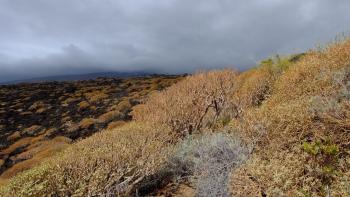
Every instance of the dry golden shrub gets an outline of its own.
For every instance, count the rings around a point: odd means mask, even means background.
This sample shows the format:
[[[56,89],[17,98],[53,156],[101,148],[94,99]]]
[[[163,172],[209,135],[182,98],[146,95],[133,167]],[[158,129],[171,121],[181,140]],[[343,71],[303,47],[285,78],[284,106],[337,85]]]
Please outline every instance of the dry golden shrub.
[[[238,119],[231,121],[232,131],[237,133],[241,137],[248,143],[253,145],[262,147],[268,145],[277,149],[283,148],[286,149],[290,148],[289,146],[295,143],[299,144],[301,139],[303,139],[312,128],[317,129],[316,128],[312,121],[312,117],[309,111],[309,100],[295,100],[285,104],[279,104],[272,107],[265,104],[257,108],[251,108],[245,111],[245,113]]]
[[[125,98],[120,102],[118,104],[115,108],[115,110],[116,110],[123,113],[129,110],[130,108],[131,110],[132,105],[130,104],[130,100],[127,96],[127,98]]]
[[[91,106],[90,105],[87,101],[81,101],[78,105],[78,109],[81,110],[83,110]]]
[[[241,73],[236,79],[235,81],[237,88],[233,95],[233,102],[242,110],[250,107],[259,105],[264,100],[268,97],[270,93],[270,89],[274,81],[275,75],[273,71],[266,66],[260,66],[260,67]]]
[[[21,133],[18,131],[15,132],[9,136],[7,138],[8,141],[11,141],[16,140],[21,137]]]
[[[99,116],[97,120],[100,123],[108,123],[118,118],[123,116],[123,114],[118,111],[110,111],[106,113]]]
[[[297,62],[296,64],[290,67],[291,68],[277,80],[273,91],[275,97],[271,99],[270,103],[284,102],[302,97],[317,96],[323,96],[330,95],[334,92],[334,88],[338,89],[340,87],[334,87],[334,73],[349,66],[350,58],[350,39],[346,40],[346,41],[333,44],[321,51],[316,51],[316,50],[308,52],[302,60]]]
[[[265,183],[259,185],[266,194],[271,195],[289,195],[294,196],[301,193],[317,195],[326,195],[320,191],[326,186],[322,184],[322,176],[319,171],[311,161],[311,158],[302,151],[303,147],[302,144],[306,141],[314,141],[318,139],[329,140],[331,144],[336,144],[343,153],[349,150],[345,145],[348,144],[349,132],[345,133],[338,129],[335,130],[329,127],[328,123],[315,122],[313,117],[308,111],[309,107],[306,101],[294,101],[286,105],[281,105],[271,109],[262,109],[258,112],[254,111],[250,114],[246,114],[245,119],[241,125],[236,124],[236,132],[240,126],[241,131],[240,136],[244,136],[247,141],[255,146],[254,149],[255,161],[252,161],[245,166],[250,172],[250,176],[259,181],[259,183]],[[343,173],[349,172],[349,165],[339,164],[337,168],[340,174],[334,181],[331,192],[335,194],[338,192],[344,195],[345,189],[341,190],[336,190],[333,188],[339,187],[338,182],[344,179]],[[350,157],[345,155],[339,157],[339,161],[346,161]],[[288,187],[281,183],[289,183]],[[346,118],[349,120],[350,116]]]
[[[90,106],[89,109],[93,111],[94,111],[98,108],[95,106]]]
[[[110,122],[107,127],[107,130],[111,130],[124,125],[127,123],[124,121],[112,121],[114,122]]]
[[[81,120],[78,125],[79,128],[86,129],[94,125],[97,121],[96,119],[92,118],[85,118]]]
[[[93,103],[99,101],[100,101],[109,97],[109,95],[104,92],[106,91],[95,90],[95,91],[84,93],[85,98],[90,102]]]
[[[0,178],[4,179],[8,179],[15,176],[17,174],[24,171],[32,168],[35,166],[39,165],[41,163],[47,158],[51,157],[66,148],[71,143],[71,139],[61,136],[53,139],[49,141],[36,142],[32,142],[30,146],[28,146],[24,152],[17,155],[16,156],[15,160],[25,160],[14,165],[5,171],[1,174]]]
[[[279,139],[283,137],[288,141],[293,138],[297,140],[304,139],[311,134],[314,137],[330,136],[334,132],[340,137],[340,131],[344,135],[344,129],[347,130],[348,126],[347,121],[349,117],[349,100],[343,96],[344,92],[349,91],[347,85],[350,73],[348,69],[350,68],[350,40],[341,43],[337,43],[327,48],[323,51],[312,51],[306,55],[303,59],[292,66],[277,80],[273,89],[272,94],[265,106],[259,109],[269,120],[269,135],[279,135],[279,137],[270,136],[271,139]],[[334,122],[331,125],[329,121]]]
[[[48,196],[51,188],[49,188],[50,184],[45,178],[49,176],[51,172],[51,166],[44,162],[40,165],[37,165],[32,168],[31,169],[18,174],[14,178],[10,179],[0,179],[0,195],[6,197],[24,197],[31,196],[29,197],[40,196]]]
[[[44,195],[65,196],[91,196],[127,194],[134,191],[135,187],[145,178],[161,169],[167,156],[165,153],[170,141],[174,137],[164,128],[153,129],[150,125],[130,123],[114,130],[108,130],[94,135],[73,145],[57,156],[44,163],[17,176],[10,180],[8,184],[0,189],[0,196],[40,196]]]
[[[66,127],[66,131],[70,133],[75,132],[78,130],[79,130],[79,123],[75,123],[75,122],[68,120],[70,121],[66,121],[64,124],[65,129]]]
[[[310,181],[301,176],[303,168],[300,168],[305,161],[305,156],[301,154],[297,154],[286,151],[278,152],[272,155],[268,155],[268,158],[263,158],[263,156],[254,155],[243,167],[233,170],[231,178],[231,189],[232,196],[263,196],[264,194],[268,196],[300,196],[301,192],[299,191],[302,185],[308,185],[306,181]]]
[[[69,104],[80,100],[80,98],[74,97],[70,97],[66,99],[67,100],[62,101],[62,106],[66,106],[69,105]]]
[[[343,176],[335,180],[332,186],[332,192],[333,196],[349,196],[350,194],[350,170],[349,170],[343,174]],[[346,161],[345,160],[341,161],[344,162],[343,166],[350,166],[350,160],[348,157]]]
[[[166,155],[162,155],[161,150],[166,148],[170,136],[162,130],[158,131],[146,125],[137,125],[132,123],[111,131],[107,131],[97,134],[90,138],[79,143],[72,150],[67,152],[59,161],[55,162],[59,167],[56,178],[60,180],[68,179],[74,184],[65,185],[63,189],[67,192],[82,192],[82,194],[98,195],[109,191],[113,193],[123,193],[129,190],[146,176],[155,172],[164,161]],[[69,161],[69,158],[77,158],[73,161]],[[87,181],[81,184],[82,179]]]
[[[24,129],[22,132],[22,133],[30,135],[33,135],[41,130],[43,128],[39,125],[33,125],[29,127]]]
[[[282,57],[278,56],[264,60],[256,67],[244,72],[239,74],[235,79],[236,90],[234,92],[232,97],[232,101],[238,110],[238,115],[242,114],[246,110],[251,107],[255,107],[262,104],[263,101],[267,99],[270,95],[276,79],[286,71],[295,62],[299,61],[305,54],[300,54],[296,55]]]
[[[9,154],[13,152],[17,149],[23,148],[27,146],[31,143],[33,142],[34,137],[24,137],[26,138],[22,138],[18,140],[5,149],[0,152],[4,154]]]
[[[346,165],[349,159],[350,119],[349,91],[350,61],[350,39],[330,46],[323,50],[309,52],[299,61],[293,64],[278,77],[272,87],[270,95],[261,105],[248,110],[238,119],[231,122],[232,130],[253,145],[253,156],[247,164],[242,167],[249,175],[253,179],[259,184],[259,188],[268,196],[323,196],[327,195],[338,196],[349,195],[349,187],[339,185],[349,185],[348,177],[350,165]],[[309,154],[305,148],[305,144],[309,146],[313,144],[320,144],[314,147],[332,147],[334,152],[333,156],[324,156],[322,152],[316,151],[314,154],[312,148]],[[233,181],[238,178],[232,173],[232,190],[239,188]],[[234,192],[244,192],[243,190]]]
[[[232,94],[234,87],[233,79],[237,76],[237,72],[229,69],[206,72],[201,72],[188,77],[165,90],[161,92],[152,94],[144,104],[135,107],[132,114],[135,120],[148,122],[170,126],[173,131],[183,134],[192,132],[202,128],[206,119],[211,123],[216,121],[216,120],[224,109],[229,103],[229,96]]]
[[[40,107],[42,108],[37,109],[35,113],[38,114],[44,113],[44,112],[48,110],[48,108],[44,107]]]
[[[231,172],[232,176],[230,177],[229,184],[230,185],[229,189],[231,196],[246,197],[255,197],[262,196],[263,192],[261,187],[261,183],[258,183],[255,178],[250,175],[245,166],[240,168],[236,168]]]

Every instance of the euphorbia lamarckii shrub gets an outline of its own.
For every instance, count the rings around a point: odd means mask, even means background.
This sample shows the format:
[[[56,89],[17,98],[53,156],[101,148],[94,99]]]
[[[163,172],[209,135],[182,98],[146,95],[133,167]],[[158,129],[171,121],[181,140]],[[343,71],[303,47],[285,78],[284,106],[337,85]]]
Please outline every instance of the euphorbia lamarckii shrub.
[[[172,130],[183,135],[199,130],[203,127],[205,122],[208,124],[215,122],[223,111],[229,104],[229,98],[235,88],[233,79],[237,76],[237,72],[230,69],[226,69],[222,70],[216,70],[208,72],[200,72],[191,76],[189,76],[176,84],[161,92],[151,95],[145,103],[136,107],[133,112],[134,119],[138,121],[143,121],[166,125],[172,128]]]

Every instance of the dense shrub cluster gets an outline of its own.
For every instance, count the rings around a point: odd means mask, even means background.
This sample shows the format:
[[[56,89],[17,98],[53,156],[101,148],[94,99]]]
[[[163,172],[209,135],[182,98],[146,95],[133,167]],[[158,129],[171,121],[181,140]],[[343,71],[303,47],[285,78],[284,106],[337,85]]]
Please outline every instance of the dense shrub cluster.
[[[161,129],[156,130],[147,125],[131,123],[117,129],[106,131],[96,134],[92,137],[77,143],[73,145],[61,154],[51,159],[42,165],[13,178],[8,185],[0,190],[0,196],[44,196],[48,195],[65,196],[94,196],[107,195],[126,194],[134,191],[134,187],[138,184],[146,177],[160,170],[167,157],[164,153],[172,135]]]
[[[229,105],[229,99],[234,89],[234,79],[237,75],[237,72],[227,69],[225,70],[221,70],[206,72],[201,72],[187,78],[170,87],[164,91],[154,94],[148,99],[146,103],[135,108],[133,112],[134,119],[138,121],[144,121],[156,124],[161,124],[169,126],[174,131],[182,134],[191,133],[200,129],[205,126],[212,124],[219,118],[221,114]]]
[[[283,196],[287,195],[294,196],[345,196],[349,195],[349,174],[350,158],[348,153],[349,149],[350,129],[349,125],[350,119],[350,113],[348,93],[350,57],[350,40],[345,40],[321,50],[311,51],[306,54],[298,61],[290,65],[275,81],[271,89],[270,95],[262,105],[247,110],[240,120],[236,120],[231,123],[234,131],[248,141],[258,142],[252,157],[245,166],[232,173],[232,193],[237,194],[247,194],[254,190],[261,194],[276,196]],[[239,187],[244,184],[253,187]],[[258,130],[254,125],[261,125]],[[265,132],[257,132],[261,129]]]

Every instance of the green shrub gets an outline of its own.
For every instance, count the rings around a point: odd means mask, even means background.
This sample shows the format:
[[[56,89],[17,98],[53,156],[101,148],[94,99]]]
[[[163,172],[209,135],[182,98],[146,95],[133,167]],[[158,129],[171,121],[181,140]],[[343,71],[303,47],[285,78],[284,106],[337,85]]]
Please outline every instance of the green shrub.
[[[331,189],[330,186],[338,174],[339,164],[339,155],[340,153],[339,146],[335,144],[331,144],[328,142],[323,142],[319,140],[313,142],[303,142],[303,150],[310,155],[309,159],[311,170],[316,177],[322,181],[323,187],[319,190],[325,190],[325,194],[329,195]]]

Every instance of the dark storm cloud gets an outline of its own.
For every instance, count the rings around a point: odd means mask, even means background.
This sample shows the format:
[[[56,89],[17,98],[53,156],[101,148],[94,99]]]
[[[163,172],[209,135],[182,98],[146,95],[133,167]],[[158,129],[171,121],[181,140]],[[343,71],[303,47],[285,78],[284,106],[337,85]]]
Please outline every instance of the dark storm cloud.
[[[332,40],[338,33],[347,32],[350,28],[350,16],[349,12],[350,0],[252,0],[248,1],[230,0],[164,0],[160,1],[150,0],[29,0],[0,0],[0,81],[48,75],[83,73],[103,71],[127,71],[152,69],[161,72],[189,72],[202,68],[211,68],[232,65],[241,69],[252,66],[261,59],[277,53],[296,53]]]

